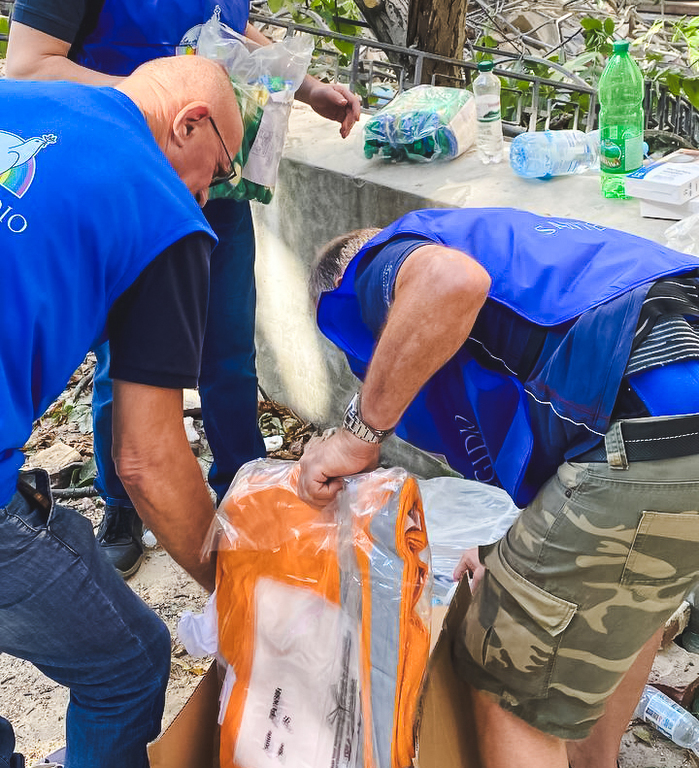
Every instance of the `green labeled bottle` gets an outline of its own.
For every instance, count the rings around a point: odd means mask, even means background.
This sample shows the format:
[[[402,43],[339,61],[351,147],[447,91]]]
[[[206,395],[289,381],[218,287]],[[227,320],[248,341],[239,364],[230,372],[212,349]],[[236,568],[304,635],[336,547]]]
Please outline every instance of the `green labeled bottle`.
[[[613,52],[599,80],[598,95],[601,109],[599,117],[600,137],[600,162],[602,195],[607,198],[626,198],[624,180],[625,175],[637,170],[643,163],[643,138],[644,116],[643,110],[644,84],[643,76],[637,64],[628,53],[629,41],[615,41]]]

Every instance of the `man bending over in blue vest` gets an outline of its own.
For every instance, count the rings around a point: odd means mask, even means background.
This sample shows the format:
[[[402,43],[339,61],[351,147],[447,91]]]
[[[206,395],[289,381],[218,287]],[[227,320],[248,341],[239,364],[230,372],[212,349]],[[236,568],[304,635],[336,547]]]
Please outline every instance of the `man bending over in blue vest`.
[[[0,80],[0,328],[0,651],[31,661],[48,676],[71,690],[67,716],[67,768],[143,768],[147,765],[146,744],[159,733],[170,661],[170,638],[164,623],[136,596],[102,554],[88,521],[75,511],[53,504],[46,472],[22,472],[22,449],[36,420],[64,388],[90,348],[110,338],[114,384],[114,455],[117,469],[139,513],[174,559],[208,589],[214,587],[214,563],[199,556],[214,510],[198,464],[189,447],[182,422],[182,388],[196,386],[207,311],[210,253],[217,241],[202,212],[210,184],[230,177],[243,128],[233,89],[223,69],[199,57],[162,58],[144,65],[115,87]],[[11,753],[14,742],[9,724],[0,717],[0,746]],[[10,753],[0,753],[0,765],[13,765]]]
[[[302,460],[300,486],[304,499],[322,507],[339,491],[343,477],[376,466],[381,440],[393,431],[421,448],[443,454],[464,476],[503,487],[524,510],[502,540],[479,551],[484,573],[453,649],[458,672],[472,685],[480,750],[485,768],[615,768],[620,741],[648,675],[664,623],[699,577],[699,333],[699,260],[634,236],[584,222],[541,217],[510,209],[413,211],[367,241],[366,232],[353,233],[328,245],[314,276],[320,330],[344,351],[355,374],[364,379],[360,392],[348,406],[342,430],[310,444]]]

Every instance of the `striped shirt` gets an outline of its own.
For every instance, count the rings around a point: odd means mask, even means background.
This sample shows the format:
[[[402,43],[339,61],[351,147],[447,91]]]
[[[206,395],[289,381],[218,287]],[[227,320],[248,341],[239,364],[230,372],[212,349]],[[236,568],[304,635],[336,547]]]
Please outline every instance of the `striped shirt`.
[[[628,376],[683,360],[699,360],[699,283],[695,277],[673,277],[656,282],[650,289],[642,306],[629,360],[613,413],[613,418],[636,418],[650,415],[645,406],[628,383]]]

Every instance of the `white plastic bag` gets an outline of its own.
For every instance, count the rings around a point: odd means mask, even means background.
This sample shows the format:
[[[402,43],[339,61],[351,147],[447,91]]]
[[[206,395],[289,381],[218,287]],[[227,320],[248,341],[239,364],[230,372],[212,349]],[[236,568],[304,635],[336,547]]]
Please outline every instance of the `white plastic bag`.
[[[198,43],[198,54],[223,64],[236,90],[244,127],[243,144],[234,161],[239,173],[235,178],[210,190],[209,199],[224,197],[239,200],[247,199],[267,203],[271,202],[288,126],[288,119],[295,92],[303,82],[311,59],[314,39],[309,35],[299,35],[262,46],[248,39],[223,24],[216,14],[203,26]]]
[[[478,546],[494,543],[505,534],[520,512],[510,497],[504,490],[471,480],[453,477],[439,477],[418,481],[422,498],[425,518],[430,544],[434,580],[433,597],[436,602],[447,603],[449,593],[453,585],[453,572],[465,550]]]

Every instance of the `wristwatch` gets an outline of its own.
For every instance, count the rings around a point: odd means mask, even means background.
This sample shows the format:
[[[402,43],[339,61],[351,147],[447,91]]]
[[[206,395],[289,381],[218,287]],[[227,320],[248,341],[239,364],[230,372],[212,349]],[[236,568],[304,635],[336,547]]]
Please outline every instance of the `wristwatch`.
[[[371,427],[362,420],[360,409],[360,393],[357,391],[349,403],[344,414],[342,427],[365,442],[377,444],[382,442],[395,431],[393,429],[381,430]]]

